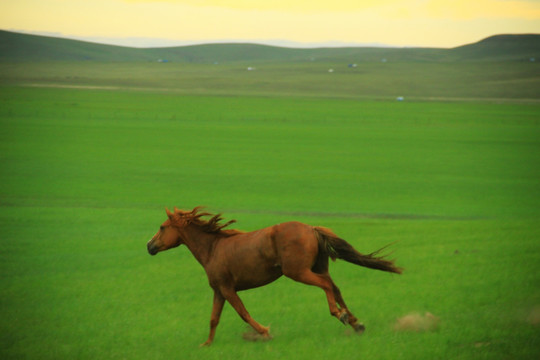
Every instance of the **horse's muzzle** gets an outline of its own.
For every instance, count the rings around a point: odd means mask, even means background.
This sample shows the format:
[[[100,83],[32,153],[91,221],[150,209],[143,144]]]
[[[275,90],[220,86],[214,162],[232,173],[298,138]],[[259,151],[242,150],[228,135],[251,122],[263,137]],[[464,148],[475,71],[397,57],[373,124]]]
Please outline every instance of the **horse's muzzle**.
[[[152,255],[152,256],[157,254],[159,250],[156,246],[153,245],[152,241],[149,241],[147,244],[147,249],[149,254]]]

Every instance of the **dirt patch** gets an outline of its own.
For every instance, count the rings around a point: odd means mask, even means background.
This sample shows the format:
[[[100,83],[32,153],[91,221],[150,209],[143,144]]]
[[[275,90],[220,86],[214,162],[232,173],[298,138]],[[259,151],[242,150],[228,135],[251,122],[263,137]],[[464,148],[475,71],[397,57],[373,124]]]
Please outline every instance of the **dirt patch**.
[[[414,312],[397,319],[394,325],[394,330],[397,331],[429,332],[435,331],[439,329],[440,318],[436,316],[429,312],[427,312],[423,315],[419,313]]]
[[[540,305],[537,305],[531,309],[527,317],[527,322],[532,325],[536,326],[540,325]]]
[[[256,332],[253,328],[249,327],[243,334],[242,336],[244,340],[249,341],[255,342],[262,341],[268,341],[272,339],[273,337],[269,334],[266,336],[260,334]]]

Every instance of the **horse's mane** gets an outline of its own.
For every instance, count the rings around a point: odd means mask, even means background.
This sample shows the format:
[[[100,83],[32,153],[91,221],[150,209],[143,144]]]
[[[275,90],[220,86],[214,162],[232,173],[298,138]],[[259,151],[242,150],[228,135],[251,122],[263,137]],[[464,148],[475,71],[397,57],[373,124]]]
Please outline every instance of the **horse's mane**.
[[[241,231],[233,229],[223,229],[231,224],[236,222],[236,220],[231,220],[223,224],[219,223],[223,220],[220,213],[215,215],[210,213],[201,211],[204,208],[201,206],[196,206],[193,210],[189,211],[183,211],[175,208],[175,214],[179,216],[182,220],[189,224],[193,224],[201,228],[205,232],[211,234],[215,234],[221,236],[227,237],[238,234],[242,233]],[[207,216],[211,216],[210,220],[203,219],[201,218]]]

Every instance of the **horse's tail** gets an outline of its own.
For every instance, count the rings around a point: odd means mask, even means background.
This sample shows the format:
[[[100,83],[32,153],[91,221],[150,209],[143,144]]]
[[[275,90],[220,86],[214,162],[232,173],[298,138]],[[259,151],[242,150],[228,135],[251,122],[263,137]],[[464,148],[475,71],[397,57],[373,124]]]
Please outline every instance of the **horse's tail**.
[[[336,235],[329,229],[322,227],[313,227],[316,233],[319,241],[319,251],[322,251],[334,261],[338,258],[364,267],[401,274],[403,269],[396,266],[392,260],[386,260],[384,255],[380,256],[377,256],[381,251],[385,249],[388,245],[370,254],[366,255],[361,254],[348,243]]]

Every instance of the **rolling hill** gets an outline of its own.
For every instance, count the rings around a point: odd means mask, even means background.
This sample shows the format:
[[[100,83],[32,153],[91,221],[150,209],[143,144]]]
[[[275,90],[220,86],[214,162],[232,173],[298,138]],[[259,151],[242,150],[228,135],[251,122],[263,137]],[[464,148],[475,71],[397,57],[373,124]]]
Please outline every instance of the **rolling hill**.
[[[458,47],[450,50],[456,60],[493,61],[531,61],[531,59],[540,60],[540,35],[536,34],[522,34],[520,35],[498,35],[486,38],[476,43]]]
[[[135,48],[98,44],[75,40],[23,34],[5,31],[0,31],[0,61],[5,62],[81,61],[117,62],[144,62],[161,60],[190,63],[259,62],[294,62],[317,61],[362,62],[379,62],[383,59],[394,62],[442,62],[465,61],[530,61],[531,58],[540,59],[540,34],[512,35],[496,35],[475,43],[450,49],[436,48],[380,48],[358,47],[296,49],[254,44],[210,44],[163,48]]]

